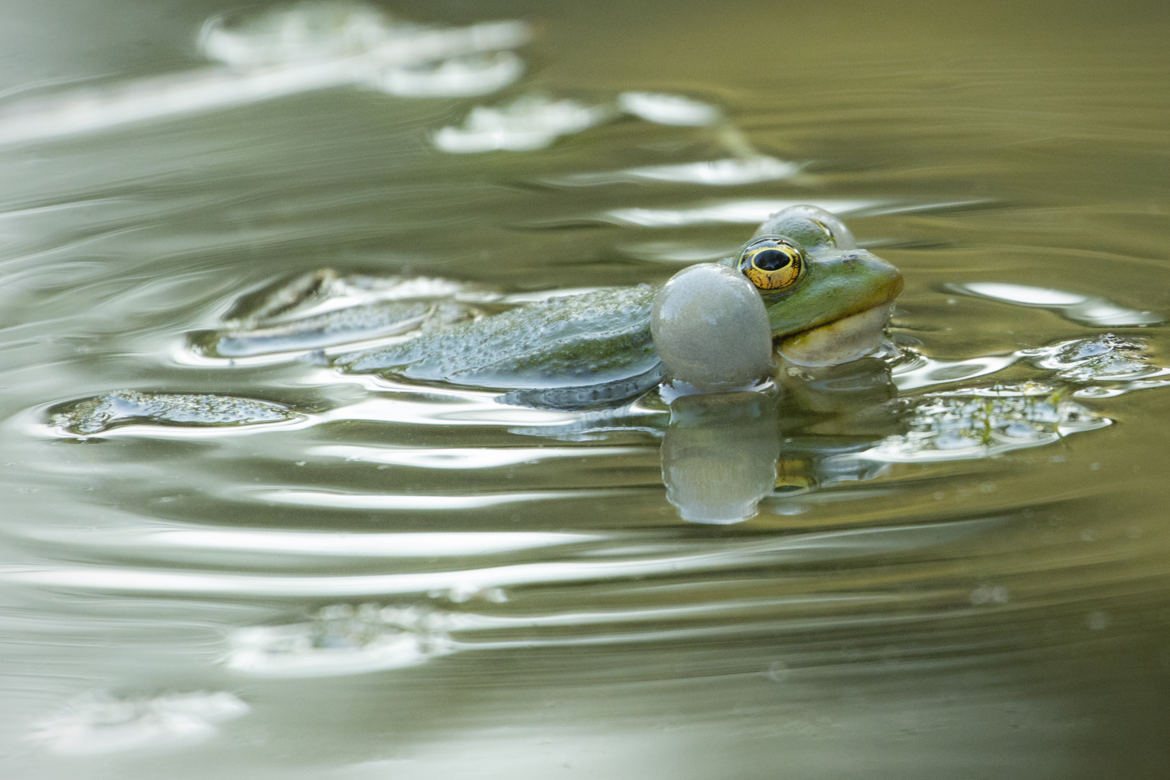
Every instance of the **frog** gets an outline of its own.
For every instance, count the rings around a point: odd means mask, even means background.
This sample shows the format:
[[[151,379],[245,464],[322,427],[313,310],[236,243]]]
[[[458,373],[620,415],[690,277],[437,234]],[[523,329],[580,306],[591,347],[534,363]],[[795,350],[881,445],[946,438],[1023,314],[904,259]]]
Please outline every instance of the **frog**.
[[[482,317],[450,323],[382,347],[339,357],[334,364],[346,372],[388,374],[415,381],[503,389],[510,402],[571,407],[627,399],[663,382],[688,392],[717,392],[742,389],[767,378],[775,356],[800,365],[835,365],[855,360],[877,349],[904,281],[896,266],[860,247],[839,217],[812,205],[786,207],[768,218],[737,253],[713,263],[689,267],[664,284],[602,289],[555,297]]]
[[[402,378],[417,386],[441,384],[500,390],[503,403],[535,407],[577,409],[629,401],[660,385],[667,399],[682,395],[738,392],[767,384],[778,359],[806,367],[848,364],[879,348],[903,279],[894,265],[861,248],[840,218],[813,205],[787,207],[768,218],[734,256],[685,268],[664,284],[605,288],[490,310],[465,306],[458,300],[468,289],[449,281],[348,276],[326,269],[243,296],[227,317],[238,325],[190,334],[189,347],[203,357],[230,361],[301,352],[344,373]],[[79,435],[93,435],[117,427],[146,423],[179,426],[249,426],[297,419],[292,408],[260,399],[208,394],[121,390],[51,408],[56,427]],[[390,338],[390,344],[354,351],[355,343]]]

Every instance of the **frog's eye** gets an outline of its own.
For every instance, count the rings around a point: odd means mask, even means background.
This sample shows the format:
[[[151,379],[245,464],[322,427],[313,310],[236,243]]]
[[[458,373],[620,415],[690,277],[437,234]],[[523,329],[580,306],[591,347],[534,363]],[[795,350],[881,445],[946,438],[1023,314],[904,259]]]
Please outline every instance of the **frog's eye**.
[[[771,293],[783,291],[796,283],[803,273],[805,266],[805,258],[803,250],[793,242],[782,238],[772,237],[762,237],[753,240],[746,245],[741,254],[737,264],[738,268],[758,290],[764,293]]]

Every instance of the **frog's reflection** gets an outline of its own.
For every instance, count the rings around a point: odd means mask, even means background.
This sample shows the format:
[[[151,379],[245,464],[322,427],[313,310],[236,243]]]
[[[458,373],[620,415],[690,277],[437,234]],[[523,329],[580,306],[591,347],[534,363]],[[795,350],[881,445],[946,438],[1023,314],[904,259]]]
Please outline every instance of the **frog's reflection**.
[[[754,515],[759,501],[771,492],[777,476],[777,462],[780,452],[780,431],[777,424],[778,394],[774,389],[769,392],[744,392],[681,396],[670,405],[670,419],[661,447],[662,471],[668,499],[677,509],[684,520],[702,523],[735,523]]]
[[[661,448],[662,472],[668,499],[685,521],[712,524],[731,524],[752,518],[760,502],[778,490],[790,492],[838,482],[874,478],[884,465],[848,458],[849,453],[864,450],[883,437],[899,430],[896,407],[890,402],[896,394],[887,363],[874,357],[832,367],[808,368],[781,363],[775,385],[760,391],[681,396],[673,400]]]

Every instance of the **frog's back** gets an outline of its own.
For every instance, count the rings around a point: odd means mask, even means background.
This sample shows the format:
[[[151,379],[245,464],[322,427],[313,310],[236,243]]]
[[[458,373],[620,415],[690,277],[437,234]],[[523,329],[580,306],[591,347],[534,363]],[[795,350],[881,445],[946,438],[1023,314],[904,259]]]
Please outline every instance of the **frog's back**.
[[[630,288],[608,288],[588,293],[553,298],[488,317],[435,329],[403,342],[354,356],[343,364],[355,372],[386,372],[414,379],[494,388],[535,388],[579,387],[616,382],[653,372],[659,364],[649,327],[654,291],[648,284]]]

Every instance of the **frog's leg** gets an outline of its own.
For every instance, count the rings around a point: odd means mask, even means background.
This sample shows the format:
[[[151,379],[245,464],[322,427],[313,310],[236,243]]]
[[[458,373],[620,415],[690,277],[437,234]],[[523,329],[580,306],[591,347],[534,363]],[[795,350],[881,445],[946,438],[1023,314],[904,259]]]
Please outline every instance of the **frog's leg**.
[[[344,347],[349,347],[457,321],[474,315],[479,309],[458,298],[469,286],[446,280],[423,277],[376,276],[340,273],[325,267],[266,287],[240,297],[230,309],[224,327],[189,334],[188,346],[203,357],[234,359]]]

